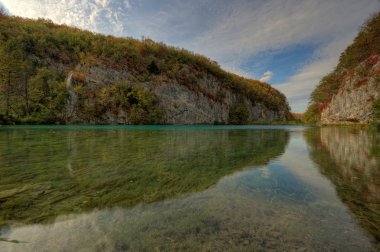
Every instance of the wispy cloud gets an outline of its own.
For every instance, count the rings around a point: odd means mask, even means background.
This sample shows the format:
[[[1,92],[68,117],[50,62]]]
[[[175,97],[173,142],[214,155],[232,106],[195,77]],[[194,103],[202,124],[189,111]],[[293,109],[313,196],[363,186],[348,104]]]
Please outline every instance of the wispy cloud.
[[[219,17],[218,25],[193,40],[192,44],[213,57],[221,59],[226,62],[232,59],[238,58],[243,60],[259,53],[288,47],[296,44],[311,43],[317,44],[334,38],[357,29],[369,15],[380,8],[380,2],[371,0],[348,0],[344,1],[338,0],[306,0],[300,1],[296,0],[278,1],[274,0],[264,1],[250,1],[231,1],[229,8],[230,12],[223,16]]]
[[[262,76],[262,70],[271,69],[271,62],[276,61],[276,52],[299,46],[305,46],[312,49],[313,59],[298,60],[298,70],[275,72],[276,78],[287,81],[276,86],[288,96],[292,108],[297,111],[302,111],[306,107],[309,94],[318,83],[322,76],[333,69],[341,53],[351,42],[363,22],[375,12],[380,10],[380,1],[376,0],[261,0],[160,0],[5,0],[1,0],[13,14],[32,18],[45,17],[59,23],[64,23],[102,33],[136,37],[147,36],[157,40],[201,53],[219,62],[224,68],[238,74],[267,81],[271,80],[269,75]],[[289,70],[289,63],[282,67]],[[254,62],[255,58],[260,58],[260,62]],[[263,59],[262,55],[267,55],[267,59]],[[252,62],[252,68],[246,65]]]
[[[355,36],[357,32],[352,32],[340,37],[339,37],[322,46],[320,50],[315,53],[314,60],[300,69],[295,75],[291,76],[287,82],[274,86],[286,95],[294,111],[299,112],[305,111],[308,103],[309,96],[311,92],[319,82],[323,76],[334,70],[335,66],[337,65],[340,54],[352,40]]]
[[[127,0],[120,1],[116,0],[25,0],[21,1],[13,0],[2,0],[5,5],[11,10],[14,15],[32,18],[36,18],[41,17],[48,18],[58,23],[65,24],[91,30],[97,32],[122,36],[124,31],[126,11],[131,8],[129,1]]]
[[[380,2],[371,0],[321,1],[309,0],[299,1],[295,0],[281,1],[270,0],[265,2],[255,1],[248,1],[244,4],[236,5],[228,16],[221,17],[219,24],[207,33],[196,38],[192,43],[200,51],[202,45],[209,45],[203,52],[214,58],[218,58],[226,68],[233,69],[250,59],[262,53],[269,54],[278,50],[298,45],[313,44],[316,49],[312,60],[305,60],[305,64],[293,75],[288,76],[286,83],[274,86],[286,94],[293,111],[303,112],[306,108],[310,94],[323,76],[334,69],[340,54],[352,41],[363,22],[380,9]],[[269,82],[269,76],[264,74],[260,80]],[[257,73],[253,72],[249,76],[258,78]]]
[[[272,78],[273,74],[271,71],[267,71],[267,73],[266,71],[260,79],[260,81],[265,82],[267,82]]]

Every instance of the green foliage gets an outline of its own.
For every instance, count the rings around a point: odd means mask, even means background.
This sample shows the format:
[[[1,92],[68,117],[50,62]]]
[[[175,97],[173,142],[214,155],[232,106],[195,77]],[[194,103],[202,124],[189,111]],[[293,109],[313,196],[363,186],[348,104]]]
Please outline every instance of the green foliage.
[[[237,102],[234,104],[230,110],[229,115],[229,124],[239,125],[240,124],[244,124],[248,123],[249,113],[248,108],[246,103],[242,100],[242,101]]]
[[[148,70],[151,74],[155,74],[156,75],[160,74],[160,71],[155,61],[153,60],[148,66]]]
[[[378,99],[374,101],[372,109],[372,118],[374,123],[380,125],[380,99]]]
[[[313,104],[309,106],[303,116],[306,123],[313,123],[311,124],[317,123],[320,119],[320,112],[318,106],[315,104]]]
[[[101,123],[106,117],[123,118],[125,121],[118,123],[143,124],[160,124],[165,113],[158,105],[157,99],[152,92],[137,85],[133,86],[126,82],[120,82],[110,86],[86,88],[82,86],[76,86],[75,91],[79,98],[80,117],[89,122],[94,122]]]
[[[164,114],[163,110],[158,107],[158,102],[148,89],[139,87],[137,86],[132,89],[131,96],[135,98],[137,102],[131,106],[129,118],[132,124],[159,124],[162,120]]]
[[[323,77],[316,89],[312,92],[311,97],[311,98],[314,103],[321,104],[327,102],[329,102],[333,94],[336,94],[339,89],[340,84],[340,80],[338,74],[337,76],[336,72],[333,72],[327,75],[328,76]]]
[[[46,68],[39,68],[36,75],[31,78],[30,83],[30,102],[31,100],[30,109],[31,118],[26,118],[26,121],[33,120],[34,117],[36,121],[42,123],[42,122],[53,123],[59,121],[64,121],[65,117],[65,112],[66,104],[68,97],[68,93],[65,86],[65,83],[59,80],[59,76],[57,74]]]
[[[20,52],[16,50],[12,50],[10,47],[11,43],[7,43],[0,46],[0,98],[0,113],[4,113],[6,115],[10,115],[17,112],[14,103],[17,102],[17,98],[19,91],[20,74],[21,68],[22,63],[20,59]]]
[[[0,237],[0,241],[5,242],[15,243],[18,244],[19,243],[23,243],[21,241],[17,240],[11,240],[4,238]]]
[[[380,53],[380,13],[377,13],[365,24],[362,27],[359,34],[355,39],[352,45],[350,45],[340,57],[339,65],[338,65],[337,69],[344,69],[348,70],[356,66],[360,62],[365,60],[372,55]]]

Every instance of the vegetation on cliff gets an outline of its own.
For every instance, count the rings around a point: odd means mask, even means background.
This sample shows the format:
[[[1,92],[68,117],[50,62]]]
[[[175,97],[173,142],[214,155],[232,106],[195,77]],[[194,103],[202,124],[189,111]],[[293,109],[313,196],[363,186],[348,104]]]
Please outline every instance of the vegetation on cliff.
[[[353,44],[348,47],[340,56],[339,63],[333,72],[324,77],[311,95],[309,106],[304,116],[306,121],[311,122],[318,122],[320,119],[321,112],[328,106],[333,96],[338,93],[346,78],[350,78],[354,73],[355,69],[362,78],[361,82],[357,85],[365,85],[368,81],[368,77],[372,74],[380,74],[378,73],[369,73],[369,69],[378,62],[380,53],[380,12],[371,19],[363,25],[358,36],[354,40]],[[362,62],[366,63],[360,69],[356,69]]]
[[[373,123],[379,130],[380,128],[380,98],[376,100],[375,100],[373,104],[372,111],[373,119]]]
[[[79,85],[71,90],[81,103],[81,112],[89,118],[101,118],[106,116],[111,106],[116,114],[119,106],[127,106],[128,116],[134,115],[133,124],[159,123],[163,113],[157,106],[154,95],[146,90],[132,90],[136,84],[148,82],[158,84],[173,81],[185,86],[194,92],[200,93],[215,101],[221,102],[224,90],[231,90],[242,95],[254,103],[263,103],[268,109],[275,110],[288,106],[285,96],[281,93],[267,84],[241,77],[222,70],[217,63],[205,57],[186,50],[168,46],[148,39],[117,38],[110,36],[106,36],[62,25],[57,25],[45,19],[34,20],[12,17],[0,14],[0,123],[15,121],[39,123],[67,122],[70,115],[67,109],[69,105],[68,92],[65,81],[71,71],[75,69],[78,64],[88,66],[101,64],[116,70],[126,70],[133,78],[133,87],[114,86],[116,83],[107,83],[102,87],[90,86],[80,89],[87,84]],[[201,88],[198,82],[208,76],[212,76],[220,82],[220,92],[217,96]],[[124,88],[132,89],[121,95],[135,96],[126,102],[124,97],[115,98],[116,93]],[[86,79],[85,73],[79,72],[74,72],[74,78],[77,83]],[[91,104],[90,108],[85,105]]]

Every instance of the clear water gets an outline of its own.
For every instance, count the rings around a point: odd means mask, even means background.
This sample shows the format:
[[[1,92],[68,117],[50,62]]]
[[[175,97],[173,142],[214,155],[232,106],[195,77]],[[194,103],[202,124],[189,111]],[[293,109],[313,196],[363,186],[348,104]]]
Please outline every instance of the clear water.
[[[378,251],[380,239],[380,134],[364,130],[344,128],[265,127],[257,126],[144,126],[138,127],[37,126],[33,127],[0,127],[0,251],[280,251]]]

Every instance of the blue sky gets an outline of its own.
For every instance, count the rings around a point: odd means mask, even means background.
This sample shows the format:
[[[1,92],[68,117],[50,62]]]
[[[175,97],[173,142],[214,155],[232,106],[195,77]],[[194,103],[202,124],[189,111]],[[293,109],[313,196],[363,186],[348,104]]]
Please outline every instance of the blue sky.
[[[185,48],[205,55],[217,61],[226,70],[251,78],[260,79],[269,83],[280,90],[287,96],[293,111],[302,113],[307,105],[310,93],[324,75],[333,70],[338,61],[340,53],[349,45],[357,34],[362,24],[372,15],[380,10],[380,0],[374,0],[191,0],[27,0],[0,0],[9,11],[15,15],[32,18],[44,17],[59,23],[63,23],[101,33],[139,38],[143,36],[172,45]]]

